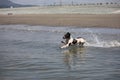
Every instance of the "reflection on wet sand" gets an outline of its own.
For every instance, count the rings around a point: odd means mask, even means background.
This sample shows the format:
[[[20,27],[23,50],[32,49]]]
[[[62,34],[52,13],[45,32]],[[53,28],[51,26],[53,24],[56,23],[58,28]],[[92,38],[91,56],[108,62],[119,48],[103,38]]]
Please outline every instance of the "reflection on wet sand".
[[[64,55],[64,61],[65,63],[68,67],[70,69],[74,68],[76,66],[82,64],[80,63],[84,63],[85,59],[85,47],[72,47],[68,49],[63,51]]]

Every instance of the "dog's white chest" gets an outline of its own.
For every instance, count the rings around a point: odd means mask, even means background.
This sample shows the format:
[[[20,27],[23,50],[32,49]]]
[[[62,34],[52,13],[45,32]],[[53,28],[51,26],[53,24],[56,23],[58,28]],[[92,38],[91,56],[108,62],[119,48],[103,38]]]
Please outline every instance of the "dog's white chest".
[[[72,43],[73,42],[73,38],[69,38],[71,39],[67,42],[69,43]]]

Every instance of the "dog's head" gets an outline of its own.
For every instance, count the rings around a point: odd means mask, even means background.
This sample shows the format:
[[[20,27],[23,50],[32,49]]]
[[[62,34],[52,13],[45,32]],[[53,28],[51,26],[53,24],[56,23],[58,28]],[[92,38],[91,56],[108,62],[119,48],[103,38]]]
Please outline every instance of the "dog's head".
[[[63,39],[70,39],[71,34],[68,32],[63,36]]]

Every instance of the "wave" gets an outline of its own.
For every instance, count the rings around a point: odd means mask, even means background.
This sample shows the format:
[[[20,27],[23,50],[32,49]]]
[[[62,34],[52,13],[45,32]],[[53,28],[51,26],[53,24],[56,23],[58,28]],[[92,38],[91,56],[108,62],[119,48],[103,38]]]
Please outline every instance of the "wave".
[[[65,27],[56,27],[58,28],[54,27],[52,27],[48,26],[50,27],[46,26],[37,26],[23,25],[0,25],[0,30],[14,30],[21,31],[34,32],[57,32],[55,33],[59,32],[58,33],[64,32],[65,34],[66,30],[66,29],[63,28]]]

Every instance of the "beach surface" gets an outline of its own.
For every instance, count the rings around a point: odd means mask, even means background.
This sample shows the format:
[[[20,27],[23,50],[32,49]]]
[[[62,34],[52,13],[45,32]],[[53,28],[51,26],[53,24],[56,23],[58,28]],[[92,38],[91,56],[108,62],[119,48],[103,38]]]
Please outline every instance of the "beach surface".
[[[69,26],[84,27],[103,27],[116,28],[120,28],[120,14],[17,14],[7,15],[1,14],[0,17],[0,24],[2,25],[17,24],[35,25],[50,26]]]
[[[15,24],[35,25],[48,26],[67,26],[84,27],[105,27],[116,28],[120,28],[120,8],[116,6],[83,6],[47,6],[45,7],[35,7],[11,8],[0,9],[0,24],[4,25]]]

